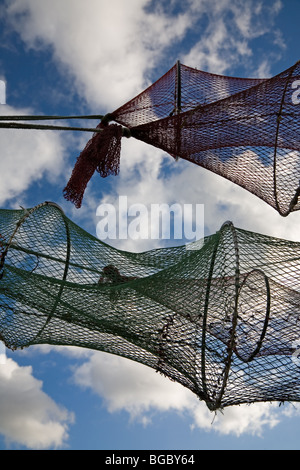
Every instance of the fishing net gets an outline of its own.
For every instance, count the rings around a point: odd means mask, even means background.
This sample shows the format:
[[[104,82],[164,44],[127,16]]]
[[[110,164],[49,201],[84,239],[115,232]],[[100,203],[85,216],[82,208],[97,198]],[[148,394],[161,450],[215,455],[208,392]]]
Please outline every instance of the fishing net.
[[[293,66],[271,79],[246,79],[210,74],[178,63],[147,89],[111,114],[107,115],[99,126],[102,128],[104,142],[111,132],[109,122],[113,120],[118,123],[126,136],[131,136],[161,149],[176,158],[180,157],[220,175],[254,194],[276,209],[283,216],[299,209],[300,151],[299,133],[300,129],[300,61]],[[81,171],[81,162],[91,161],[94,173],[101,161],[106,161],[107,172],[102,170],[102,176],[119,173],[120,143],[122,133],[115,131],[113,148],[117,148],[117,152],[106,152],[107,144],[99,144],[99,135],[95,134],[78,158],[70,179],[64,191],[66,198],[80,208],[84,191],[91,175]]]
[[[300,287],[299,274],[300,244],[238,229],[227,221],[216,234],[203,238],[203,243],[156,249],[141,253],[132,253],[118,250],[97,239],[77,226],[54,203],[44,203],[30,210],[0,210],[1,251],[0,278],[0,334],[7,347],[13,349],[39,344],[66,345],[78,346],[108,352],[145,364],[191,390],[213,410],[231,405],[263,401],[300,401],[300,381],[297,346],[300,335]]]

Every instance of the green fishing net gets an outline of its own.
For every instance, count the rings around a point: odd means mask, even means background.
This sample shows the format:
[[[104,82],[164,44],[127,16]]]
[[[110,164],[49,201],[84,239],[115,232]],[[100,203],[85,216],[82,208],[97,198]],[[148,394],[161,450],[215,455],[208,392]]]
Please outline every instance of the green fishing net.
[[[69,345],[104,351],[131,359],[146,365],[191,390],[213,410],[230,405],[263,401],[300,401],[300,378],[296,343],[300,337],[300,283],[299,272],[300,244],[235,228],[232,223],[226,222],[216,234],[205,237],[202,241],[180,246],[156,249],[140,253],[121,251],[102,242],[73,223],[56,204],[46,202],[28,210],[0,210],[0,337],[8,348],[16,349],[38,344]]]

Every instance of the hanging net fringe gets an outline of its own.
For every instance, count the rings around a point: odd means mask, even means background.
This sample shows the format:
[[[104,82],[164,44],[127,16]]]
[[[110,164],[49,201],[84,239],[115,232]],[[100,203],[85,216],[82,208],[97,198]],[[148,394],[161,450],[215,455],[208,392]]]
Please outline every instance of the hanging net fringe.
[[[88,143],[78,158],[69,181],[64,190],[64,197],[68,200],[74,203],[77,208],[81,207],[84,192],[89,181],[97,169],[102,177],[106,177],[111,174],[116,176],[119,172],[121,145],[121,140],[123,133],[123,128],[119,125],[114,124],[110,125],[103,125],[101,122],[98,127],[103,132],[95,133],[93,137]]]
[[[213,410],[235,404],[271,401],[300,401],[300,377],[297,351],[300,335],[300,285],[299,278],[300,244],[238,229],[227,221],[216,234],[204,238],[201,249],[195,249],[195,244],[152,250],[140,254],[117,250],[100,241],[80,228],[67,218],[57,205],[47,202],[28,210],[0,210],[0,278],[0,334],[7,347],[13,349],[39,344],[68,345],[84,347],[119,355],[144,364],[191,390]]]

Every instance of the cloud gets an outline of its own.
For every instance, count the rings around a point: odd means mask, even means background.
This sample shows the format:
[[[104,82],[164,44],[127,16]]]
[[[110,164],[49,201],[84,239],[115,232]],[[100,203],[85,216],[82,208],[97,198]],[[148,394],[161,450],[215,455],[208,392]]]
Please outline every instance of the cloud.
[[[57,131],[45,131],[9,129],[1,129],[1,149],[0,198],[0,204],[9,203],[18,195],[18,196],[27,190],[33,182],[37,182],[43,179],[49,182],[54,182],[60,175],[63,172],[66,141]],[[29,110],[19,109],[15,109],[9,106],[1,105],[1,115],[24,115],[29,114]]]
[[[89,360],[79,367],[74,374],[74,379],[77,384],[86,388],[90,388],[96,393],[103,397],[109,411],[114,412],[125,409],[133,419],[139,417],[143,422],[147,421],[146,417],[149,410],[152,409],[163,411],[172,409],[179,410],[186,407],[192,398],[179,384],[175,384],[158,374],[153,370],[147,367],[120,357],[110,355],[103,353],[93,353]]]
[[[277,1],[270,4],[252,0],[245,2],[241,2],[237,0],[205,0],[201,2],[190,0],[191,9],[196,14],[205,13],[208,18],[207,26],[203,30],[198,40],[182,59],[187,65],[218,74],[232,74],[232,69],[243,64],[247,74],[261,76],[262,72],[269,74],[273,60],[278,60],[285,46],[279,31],[274,29],[274,22],[282,7],[281,1]],[[271,55],[260,58],[261,64],[257,64],[257,57],[253,58],[253,50],[251,41],[264,35],[273,45],[276,50],[276,56]]]
[[[56,448],[64,446],[68,438],[68,426],[72,423],[74,418],[72,414],[65,409],[55,403],[42,389],[42,383],[33,377],[31,367],[21,367],[11,359],[7,358],[4,364],[0,364],[0,433],[5,436],[6,441],[8,445],[21,445],[31,449],[43,449]]]
[[[144,89],[150,82],[153,70],[167,61],[173,56],[176,46],[180,45],[190,32],[195,40],[189,51],[183,53],[181,59],[188,65],[217,73],[222,73],[243,63],[246,70],[268,71],[275,57],[264,57],[261,65],[249,62],[253,52],[251,45],[252,40],[263,35],[269,35],[276,48],[277,61],[283,46],[279,31],[273,31],[275,18],[280,10],[281,2],[277,1],[271,6],[258,1],[242,2],[238,0],[188,0],[186,8],[182,8],[181,1],[163,2],[144,0],[112,0],[108,2],[101,0],[71,0],[44,2],[37,0],[13,0],[6,3],[6,19],[19,34],[27,47],[51,52],[55,61],[70,84],[88,103],[91,108],[99,113],[111,112]]]
[[[63,69],[71,74],[72,82],[82,96],[86,98],[92,108],[101,106],[101,110],[111,111],[131,98],[145,86],[145,77],[152,68],[165,47],[184,34],[188,25],[187,15],[168,16],[159,6],[154,10],[145,12],[146,7],[150,6],[150,0],[112,0],[108,2],[101,0],[71,0],[44,2],[37,0],[14,0],[7,5],[7,18],[29,47],[41,49],[50,47],[57,62]]]
[[[157,412],[163,413],[174,412],[180,415],[189,416],[191,430],[202,430],[219,433],[219,434],[240,436],[244,434],[262,436],[265,429],[271,429],[278,425],[282,416],[277,404],[267,404],[241,405],[237,407],[229,407],[215,415],[209,411],[203,402],[199,402],[198,398],[187,389],[158,374],[152,369],[124,358],[109,355],[105,353],[92,353],[89,359],[80,366],[74,373],[74,380],[76,384],[85,389],[91,390],[102,398],[109,412],[114,413],[122,410],[127,412],[132,420],[144,425],[150,425],[155,419]],[[284,415],[289,417],[289,412],[286,407]],[[292,411],[295,415],[295,407]]]
[[[116,177],[112,177],[110,190],[100,198],[92,201],[98,205],[105,203],[111,204],[118,210],[119,196],[127,196],[128,205],[143,203],[150,210],[151,204],[155,203],[171,205],[175,203],[182,204],[191,204],[195,211],[196,204],[204,204],[204,221],[206,234],[211,234],[217,232],[226,220],[230,220],[237,227],[275,237],[299,241],[298,224],[300,216],[300,211],[293,212],[286,218],[281,217],[276,210],[260,199],[246,190],[214,173],[184,160],[176,161],[161,151],[134,139],[127,139],[122,142],[121,165],[120,174]],[[129,251],[141,251],[167,245],[165,240],[151,240],[150,234],[148,239],[142,240],[106,240],[107,243]],[[90,189],[93,194],[101,184],[101,179],[97,174],[92,183]],[[99,219],[94,216],[94,228]],[[90,200],[88,193],[85,204]],[[272,171],[268,176],[272,178]]]
[[[276,404],[264,403],[266,404],[256,403],[250,406],[244,405],[230,407],[226,409],[222,414],[218,414],[213,424],[212,429],[223,435],[233,435],[239,437],[245,434],[254,436],[263,437],[264,432],[268,429],[272,429],[279,424],[282,417]],[[196,415],[195,418],[196,425],[201,426],[200,416]]]

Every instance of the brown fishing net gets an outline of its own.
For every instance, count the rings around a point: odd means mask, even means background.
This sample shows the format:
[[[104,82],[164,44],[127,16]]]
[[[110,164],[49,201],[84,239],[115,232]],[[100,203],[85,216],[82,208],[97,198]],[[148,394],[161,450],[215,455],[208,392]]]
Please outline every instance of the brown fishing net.
[[[244,79],[210,74],[178,63],[156,82],[136,97],[105,118],[105,122],[112,120],[127,129],[126,136],[130,135],[163,150],[173,156],[187,160],[222,176],[239,185],[273,206],[283,217],[300,208],[298,200],[300,173],[300,92],[300,61],[289,69],[270,79]],[[72,177],[65,191],[65,196],[79,207],[81,203],[72,192]],[[108,152],[105,157],[108,169],[116,157],[116,167],[119,156]],[[83,186],[77,185],[76,189],[82,198],[87,179],[83,171],[81,175]],[[87,146],[97,146],[98,138],[96,133]],[[98,152],[98,162],[104,157]]]

